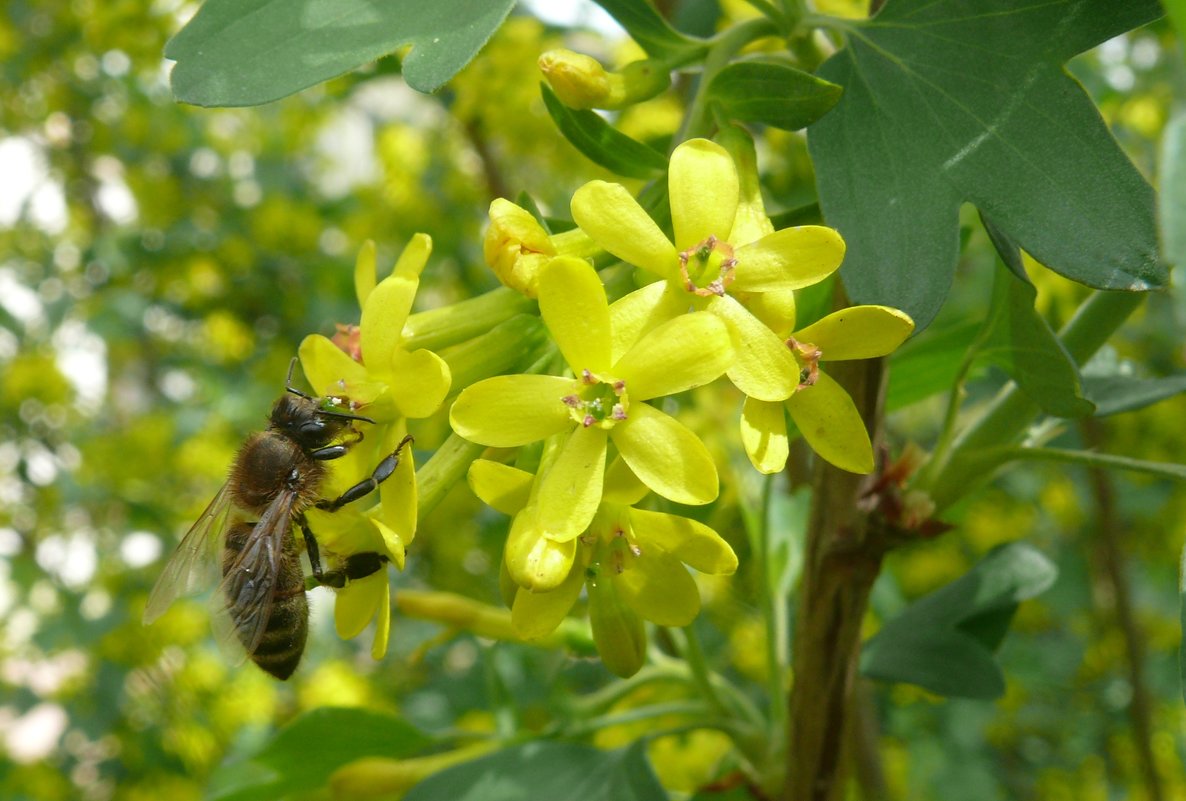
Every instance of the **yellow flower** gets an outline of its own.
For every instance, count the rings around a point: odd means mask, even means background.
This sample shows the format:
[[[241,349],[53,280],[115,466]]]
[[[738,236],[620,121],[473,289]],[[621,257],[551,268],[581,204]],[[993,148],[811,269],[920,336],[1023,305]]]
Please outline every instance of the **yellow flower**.
[[[578,229],[554,235],[549,233],[530,212],[505,199],[497,198],[491,204],[489,210],[490,224],[485,233],[483,244],[484,259],[502,284],[531,298],[537,297],[536,283],[539,270],[556,255],[567,255],[581,257],[591,256],[596,249],[586,236]]]
[[[555,49],[543,53],[538,60],[538,65],[552,89],[564,105],[574,109],[595,109],[618,110],[653,97],[670,86],[670,73],[662,62],[652,59],[639,60],[626,65],[621,71],[609,72],[596,60],[589,56],[564,49]]]
[[[303,340],[299,352],[305,375],[319,396],[336,399],[340,406],[355,410],[376,422],[357,424],[365,437],[334,462],[323,492],[331,498],[370,474],[383,458],[391,454],[407,433],[406,418],[427,417],[440,407],[450,386],[449,368],[436,354],[426,350],[409,351],[401,345],[403,325],[409,313],[432,244],[428,236],[420,234],[411,239],[389,277],[377,282],[375,247],[368,241],[356,262],[355,283],[361,310],[360,326],[341,328],[334,341],[317,334]],[[386,556],[396,567],[403,568],[405,547],[416,535],[417,497],[412,447],[402,449],[396,471],[378,487],[379,505],[364,513],[348,506],[332,513],[315,509],[306,512],[311,527],[328,556],[342,557],[372,551]],[[386,650],[390,620],[389,584],[385,570],[352,582],[337,592],[334,614],[340,635],[347,638],[357,635],[377,613],[379,619],[372,653],[379,659]]]
[[[711,141],[696,139],[680,144],[672,154],[669,172],[669,194],[675,242],[669,240],[622,185],[593,180],[576,191],[570,205],[575,222],[599,245],[612,254],[663,279],[623,298],[616,321],[626,338],[638,336],[691,308],[707,311],[725,322],[737,351],[726,375],[749,397],[767,401],[786,400],[796,389],[798,369],[783,340],[737,298],[761,304],[755,297],[770,293],[782,304],[792,290],[814,284],[836,270],[844,256],[844,242],[834,230],[819,225],[777,230],[746,242],[756,231],[749,225],[738,225],[739,241],[731,239],[740,204],[740,183],[737,168],[726,150]]]
[[[707,384],[725,371],[733,352],[726,327],[710,314],[689,314],[654,328],[627,348],[616,334],[603,286],[589,263],[563,256],[550,262],[538,276],[540,313],[571,370],[572,376],[534,375],[496,376],[462,390],[449,413],[453,429],[464,438],[491,447],[517,447],[559,434],[558,454],[538,489],[532,527],[557,544],[571,541],[587,528],[601,500],[607,449],[611,441],[631,469],[655,492],[679,503],[705,504],[718,494],[718,475],[707,449],[687,427],[644,401]]]
[[[659,625],[686,626],[692,622],[700,610],[699,592],[686,567],[717,576],[735,572],[739,560],[728,544],[710,527],[684,517],[634,508],[649,491],[620,458],[613,463],[605,480],[604,496],[587,530],[572,543],[571,555],[553,589],[533,592],[529,587],[516,586],[511,603],[513,627],[523,637],[536,640],[553,632],[574,605],[583,587],[588,589],[593,638],[608,668],[619,675],[630,675],[638,670],[645,655],[644,619]],[[470,468],[469,481],[476,494],[494,508],[520,519],[532,516],[532,490],[539,482],[530,473],[494,462],[477,459]],[[513,558],[513,537],[508,539],[506,559],[513,578],[514,570],[509,563]]]
[[[822,362],[873,358],[889,355],[913,332],[913,322],[905,313],[888,307],[867,305],[837,311],[794,333],[787,342],[788,350],[796,359],[799,384],[785,405],[800,432],[818,455],[839,468],[856,473],[870,473],[874,466],[871,444],[864,423],[851,398],[843,388],[818,368]],[[747,398],[742,413],[742,441],[753,465],[766,474],[783,469],[788,453],[788,437],[782,403]]]

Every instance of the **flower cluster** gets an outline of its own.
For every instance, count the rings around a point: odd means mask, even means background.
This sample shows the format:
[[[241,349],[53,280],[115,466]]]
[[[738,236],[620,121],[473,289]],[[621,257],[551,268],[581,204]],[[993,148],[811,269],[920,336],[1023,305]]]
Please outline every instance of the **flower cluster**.
[[[431,252],[431,238],[419,233],[408,244],[389,277],[377,281],[375,245],[368,242],[360,252],[355,271],[355,285],[362,313],[359,326],[340,327],[335,340],[311,334],[301,344],[299,354],[307,380],[321,397],[337,399],[342,406],[357,410],[376,422],[343,458],[334,461],[324,492],[331,498],[365,476],[406,437],[407,419],[427,417],[441,406],[452,382],[447,364],[433,352],[422,349],[409,351],[402,343],[402,332],[419,284],[419,276]],[[405,447],[394,474],[378,486],[380,504],[368,512],[358,511],[352,503],[333,513],[311,508],[306,514],[322,548],[331,557],[377,551],[402,570],[406,546],[415,536],[417,517],[417,485],[412,448]],[[378,621],[371,654],[378,659],[386,652],[390,625],[389,583],[385,570],[351,582],[336,592],[335,623],[339,635],[348,639],[358,635],[374,617]]]

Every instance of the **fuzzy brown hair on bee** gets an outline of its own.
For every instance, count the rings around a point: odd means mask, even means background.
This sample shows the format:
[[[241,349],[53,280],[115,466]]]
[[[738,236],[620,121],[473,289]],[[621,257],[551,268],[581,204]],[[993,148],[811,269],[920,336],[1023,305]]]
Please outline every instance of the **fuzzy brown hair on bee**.
[[[321,489],[327,475],[327,462],[344,456],[364,436],[355,423],[374,423],[370,418],[335,409],[332,401],[307,395],[291,386],[295,358],[289,368],[285,393],[273,405],[267,430],[250,435],[238,452],[225,484],[181,541],[150,594],[143,618],[146,625],[159,618],[178,596],[198,588],[209,563],[219,564],[218,587],[212,601],[215,634],[221,645],[233,653],[249,656],[259,667],[281,680],[289,678],[299,664],[307,640],[308,610],[304,576],[294,530],[300,528],[315,580],[324,585],[340,588],[347,582],[381,570],[387,557],[371,552],[351,555],[339,569],[323,570],[317,543],[304,514],[312,507],[332,512],[367,495],[395,472],[402,449],[413,440],[409,435],[368,476],[334,499],[321,498]]]

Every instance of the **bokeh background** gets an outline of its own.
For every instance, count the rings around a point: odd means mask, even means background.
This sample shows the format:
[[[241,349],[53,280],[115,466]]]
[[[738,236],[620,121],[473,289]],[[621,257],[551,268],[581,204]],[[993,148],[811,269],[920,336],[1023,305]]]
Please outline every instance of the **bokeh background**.
[[[433,308],[496,286],[481,260],[481,229],[490,199],[527,191],[549,212],[563,215],[575,187],[605,175],[564,142],[542,108],[535,57],[561,44],[616,63],[633,52],[606,17],[588,3],[539,3],[519,9],[473,63],[434,97],[419,96],[402,84],[394,58],[263,108],[206,110],[172,103],[163,44],[195,10],[195,3],[8,0],[0,27],[0,799],[201,799],[220,766],[245,758],[296,713],[323,705],[360,705],[399,713],[425,730],[492,729],[508,704],[542,726],[578,694],[609,682],[597,663],[524,646],[498,645],[413,620],[396,618],[391,654],[375,664],[367,639],[343,644],[333,635],[329,599],[314,591],[314,627],[304,665],[288,685],[225,663],[211,640],[204,605],[183,603],[152,628],[139,623],[146,595],[168,552],[217,489],[238,443],[262,424],[301,338],[357,319],[351,268],[361,242],[373,238],[386,265],[414,232],[428,232],[436,243],[416,308]],[[995,544],[1026,538],[1058,564],[1060,579],[1043,597],[1024,605],[1000,656],[1010,687],[999,702],[948,701],[907,686],[867,686],[867,710],[880,722],[876,750],[893,798],[1186,798],[1178,668],[1178,556],[1186,527],[1186,496],[1166,481],[1060,467],[1014,469],[960,511],[961,531],[895,554],[876,589],[869,631],[912,599],[957,577]],[[1159,135],[1182,81],[1180,51],[1167,28],[1157,26],[1106,43],[1071,64],[1139,168],[1153,180]],[[498,560],[507,521],[482,507],[462,485],[425,521],[396,589],[432,587],[497,603]],[[749,596],[740,512],[751,479],[740,469],[710,515],[743,556],[738,578],[706,585],[705,639],[716,665],[758,688],[765,668],[763,627]],[[1124,361],[1148,377],[1185,372],[1186,295],[1177,287],[1152,298],[1101,359]],[[1178,462],[1186,451],[1186,401],[1176,398],[1133,415],[1070,428],[1066,436],[1133,457]],[[779,212],[815,199],[803,136],[771,131],[760,144],[769,208]],[[956,330],[982,314],[992,253],[969,213],[960,275],[947,309],[925,338]],[[724,746],[717,737],[699,734],[654,745],[650,755],[669,786],[696,787]],[[616,122],[634,137],[665,146],[683,111],[677,90],[624,113]],[[750,10],[743,2],[664,3],[686,31],[704,34]],[[899,442],[933,436],[942,396],[903,409],[890,421]],[[1056,324],[1071,313],[1084,290],[1036,268],[1042,308]],[[733,417],[739,399],[726,391],[705,397],[705,436]],[[421,461],[449,432],[440,415],[417,429]],[[972,384],[973,399],[988,396],[1003,378],[986,367]],[[733,441],[715,443],[725,465],[739,464]],[[640,732],[622,730],[599,735],[607,746]]]

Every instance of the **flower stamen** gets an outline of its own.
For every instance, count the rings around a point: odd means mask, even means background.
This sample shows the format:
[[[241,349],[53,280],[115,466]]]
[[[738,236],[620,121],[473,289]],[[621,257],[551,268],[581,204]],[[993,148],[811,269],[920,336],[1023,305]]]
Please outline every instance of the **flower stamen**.
[[[802,343],[791,336],[786,342],[787,346],[792,350],[800,367],[800,382],[796,390],[802,390],[812,386],[817,382],[819,375],[819,362],[822,356],[822,350],[812,343]]]
[[[696,246],[679,253],[680,273],[686,290],[701,297],[724,296],[728,287],[734,281],[734,272],[737,262],[732,244],[718,239],[715,235],[711,235]],[[696,278],[703,279],[710,266],[714,252],[718,255],[717,275],[703,286],[698,286]],[[689,268],[690,262],[697,275],[694,279]]]

